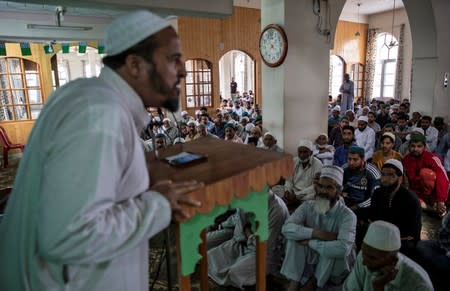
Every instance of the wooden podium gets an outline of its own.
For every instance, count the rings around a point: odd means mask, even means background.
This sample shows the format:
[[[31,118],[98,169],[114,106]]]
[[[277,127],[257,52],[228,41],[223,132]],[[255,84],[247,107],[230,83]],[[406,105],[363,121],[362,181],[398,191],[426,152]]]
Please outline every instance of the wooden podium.
[[[190,276],[194,271],[196,264],[200,258],[200,290],[208,290],[208,282],[206,248],[205,239],[206,235],[205,228],[214,223],[214,218],[230,208],[240,208],[247,212],[253,212],[258,223],[258,228],[255,234],[257,238],[257,258],[255,267],[257,272],[257,290],[265,290],[266,264],[266,241],[268,237],[268,186],[276,184],[282,177],[286,178],[291,175],[293,169],[292,156],[259,149],[252,146],[234,143],[209,137],[205,137],[188,143],[172,146],[159,152],[159,160],[155,158],[153,153],[147,154],[147,163],[152,183],[164,179],[170,179],[174,181],[194,180],[205,183],[205,187],[187,195],[196,200],[201,201],[202,206],[198,208],[186,207],[185,211],[190,214],[191,218],[178,224],[177,231],[177,256],[178,262],[180,290],[191,290]],[[208,160],[181,167],[174,167],[160,160],[162,158],[176,154],[182,151],[200,153],[207,156]]]

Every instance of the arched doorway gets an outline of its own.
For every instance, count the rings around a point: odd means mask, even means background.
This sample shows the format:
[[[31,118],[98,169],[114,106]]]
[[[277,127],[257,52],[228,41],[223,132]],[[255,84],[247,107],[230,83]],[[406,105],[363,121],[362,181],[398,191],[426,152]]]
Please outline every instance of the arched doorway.
[[[219,71],[220,93],[221,99],[228,99],[233,98],[230,88],[232,77],[237,84],[236,90],[241,97],[244,92],[249,93],[249,91],[255,92],[255,63],[253,58],[245,52],[238,50],[231,50],[224,54],[219,61]]]

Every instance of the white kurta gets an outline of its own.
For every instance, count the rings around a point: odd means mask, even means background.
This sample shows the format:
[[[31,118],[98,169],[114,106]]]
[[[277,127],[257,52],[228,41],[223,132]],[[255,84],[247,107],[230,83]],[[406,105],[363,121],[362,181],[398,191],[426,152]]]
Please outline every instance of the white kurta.
[[[397,264],[398,272],[395,278],[384,287],[384,290],[389,291],[411,290],[430,291],[434,290],[433,286],[428,275],[424,269],[412,260],[400,253],[398,253],[398,262]],[[358,255],[356,263],[352,271],[345,281],[343,287],[343,291],[369,291],[373,290],[372,281],[374,277],[372,272],[369,271],[367,267],[363,265],[363,261],[361,251]]]
[[[317,286],[322,287],[329,281],[336,284],[340,284],[349,273],[355,260],[354,244],[356,229],[356,215],[348,208],[347,208],[342,200],[337,201],[335,205],[325,214],[318,214],[314,209],[314,200],[304,202],[288,219],[282,229],[283,234],[287,240],[286,245],[286,255],[282,266],[281,273],[285,276],[290,279],[304,284],[313,274],[317,280]],[[337,240],[331,241],[324,241],[312,239],[312,233],[314,229],[330,232],[334,232],[338,233]],[[309,240],[308,246],[302,245],[297,241]]]
[[[245,219],[241,219],[240,223],[236,224],[235,233],[233,238],[208,251],[208,274],[214,281],[221,285],[230,285],[239,288],[256,284],[256,238],[251,234],[244,245],[245,240],[242,231],[242,224]],[[267,251],[266,262],[268,274],[279,275],[279,271],[281,263],[282,247],[281,227],[289,216],[288,210],[282,199],[272,193],[269,197],[269,236],[267,242]]]
[[[314,157],[311,157],[309,164],[304,168],[298,157],[294,157],[294,170],[293,175],[286,180],[285,187],[286,191],[289,191],[295,194],[298,200],[302,201],[311,199],[314,197],[315,193],[313,185],[313,180],[316,173],[320,172],[323,166],[322,162],[318,159]]]
[[[372,157],[374,152],[375,146],[375,137],[376,135],[374,130],[368,126],[362,131],[358,130],[360,129],[355,129],[355,139],[358,146],[364,148],[365,152],[365,159],[366,161]]]
[[[111,70],[105,67],[98,78],[76,80],[59,89],[50,97],[32,131],[17,174],[12,195],[7,207],[5,216],[0,226],[0,290],[148,290],[148,239],[168,225],[171,217],[170,205],[162,195],[148,190],[149,180],[142,144],[139,138],[140,131],[150,121],[141,99],[123,79]]]

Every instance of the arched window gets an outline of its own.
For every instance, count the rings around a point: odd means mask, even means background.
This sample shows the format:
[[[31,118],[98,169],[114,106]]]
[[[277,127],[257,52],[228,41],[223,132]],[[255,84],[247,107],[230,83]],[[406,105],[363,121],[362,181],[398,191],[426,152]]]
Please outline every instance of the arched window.
[[[202,59],[194,59],[192,60],[187,60],[185,64],[187,73],[186,78],[186,104],[187,108],[198,108],[203,106],[208,107],[212,107],[212,67],[211,63],[206,60]]]
[[[382,33],[377,35],[376,42],[377,46],[376,63],[373,90],[373,97],[388,98],[394,98],[395,94],[395,85],[397,61],[398,49],[397,41],[395,37],[388,33]]]
[[[0,58],[0,121],[28,120],[33,119],[37,119],[42,108],[43,104],[39,65],[32,61],[25,59],[14,57]]]
[[[335,98],[340,94],[339,89],[343,82],[343,76],[345,72],[345,64],[344,60],[340,57],[335,55],[331,55],[330,57],[329,78],[329,95],[332,95],[334,99]]]

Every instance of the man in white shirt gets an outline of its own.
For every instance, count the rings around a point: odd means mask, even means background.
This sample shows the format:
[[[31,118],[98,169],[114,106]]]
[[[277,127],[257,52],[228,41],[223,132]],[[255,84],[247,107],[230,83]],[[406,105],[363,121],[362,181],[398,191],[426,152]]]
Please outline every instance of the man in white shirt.
[[[429,277],[425,270],[416,263],[404,255],[398,252],[401,246],[400,233],[399,229],[391,223],[379,220],[374,222],[369,226],[361,251],[358,255],[355,266],[350,274],[344,283],[343,290],[348,291],[372,290],[376,291],[381,290],[402,290],[406,291],[413,290],[430,291],[434,290]]]
[[[290,280],[288,291],[298,290],[301,284],[304,290],[315,290],[319,287],[324,289],[339,286],[350,272],[355,259],[354,244],[356,228],[356,216],[344,203],[340,196],[342,191],[343,169],[337,166],[323,166],[317,186],[317,193],[314,200],[304,202],[288,219],[282,229],[282,233],[286,239],[286,255],[280,272]]]
[[[175,31],[167,21],[147,11],[137,11],[118,17],[106,31],[105,44],[108,56],[103,59],[105,65],[98,78],[78,79],[55,91],[49,98],[30,135],[0,229],[0,290],[148,290],[148,239],[169,225],[173,213],[176,218],[186,217],[179,203],[199,204],[182,195],[202,186],[195,181],[178,183],[167,181],[150,183],[144,153],[138,133],[151,121],[145,107],[164,107],[171,111],[177,110],[180,80],[186,76],[179,39]]]
[[[315,157],[312,156],[313,150],[313,143],[308,140],[300,140],[298,148],[298,156],[294,158],[294,170],[292,176],[287,179],[285,185],[285,194],[284,198],[289,208],[294,209],[300,203],[306,200],[314,199],[315,192],[313,186],[314,175],[321,171],[323,165],[321,161]]]
[[[375,146],[375,133],[373,129],[368,126],[368,117],[366,116],[360,116],[358,119],[358,128],[355,132],[355,136],[356,142],[358,146],[364,148],[365,152],[365,159],[366,161],[371,158],[372,158],[374,152]]]
[[[426,138],[426,143],[430,152],[435,152],[437,145],[439,132],[435,127],[431,126],[431,122],[432,120],[430,116],[423,116],[421,120],[421,126],[424,131],[424,134]]]

